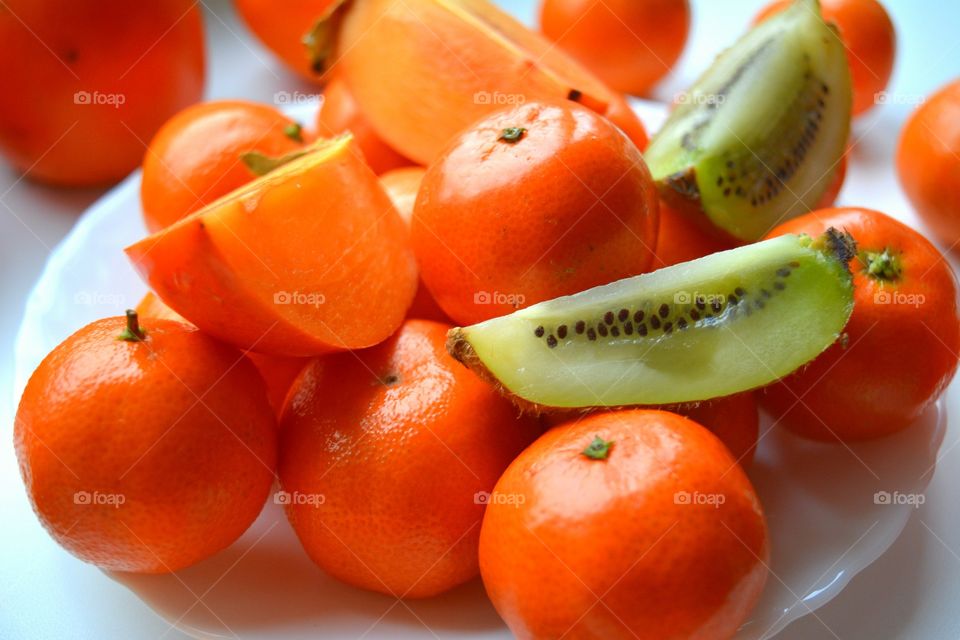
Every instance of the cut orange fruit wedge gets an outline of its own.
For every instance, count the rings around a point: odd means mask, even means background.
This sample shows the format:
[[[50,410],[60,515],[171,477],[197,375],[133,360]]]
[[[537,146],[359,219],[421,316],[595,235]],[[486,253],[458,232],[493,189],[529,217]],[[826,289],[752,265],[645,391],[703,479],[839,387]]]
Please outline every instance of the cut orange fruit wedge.
[[[344,79],[371,125],[388,144],[421,164],[428,164],[454,134],[493,110],[535,99],[571,99],[605,116],[611,101],[617,97],[606,85],[543,36],[528,29],[487,0],[362,0],[348,5],[339,34],[337,72]]]
[[[125,249],[138,272],[167,305],[204,331],[243,349],[286,356],[309,356],[338,350],[362,348],[379,343],[400,326],[417,286],[417,270],[406,227],[372,171],[360,160],[350,133],[340,137],[317,142],[301,156],[238,189],[175,224]]]

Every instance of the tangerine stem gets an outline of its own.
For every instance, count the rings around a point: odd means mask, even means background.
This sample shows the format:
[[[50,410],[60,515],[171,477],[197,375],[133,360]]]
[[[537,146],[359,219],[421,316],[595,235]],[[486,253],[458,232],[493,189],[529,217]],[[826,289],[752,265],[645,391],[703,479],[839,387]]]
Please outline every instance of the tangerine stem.
[[[126,312],[127,323],[124,330],[117,338],[121,340],[136,342],[143,341],[146,337],[146,332],[140,327],[139,322],[138,314],[135,310],[129,309]]]
[[[502,130],[499,140],[501,140],[510,143],[514,143],[520,140],[526,132],[528,130],[523,127],[509,127]]]
[[[859,257],[866,267],[866,271],[868,275],[876,279],[887,281],[894,281],[899,279],[902,273],[902,268],[899,257],[891,252],[889,248],[884,248],[881,252],[871,251],[863,251]]]
[[[581,453],[585,456],[591,459],[598,460],[605,460],[608,456],[614,441],[606,441],[596,435],[594,439]]]

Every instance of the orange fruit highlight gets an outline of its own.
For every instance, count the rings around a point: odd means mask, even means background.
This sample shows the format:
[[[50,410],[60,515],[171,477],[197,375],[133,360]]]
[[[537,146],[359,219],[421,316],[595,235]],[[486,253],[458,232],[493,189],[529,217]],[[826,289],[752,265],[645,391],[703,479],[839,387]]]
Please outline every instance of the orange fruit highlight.
[[[369,350],[314,358],[294,384],[281,419],[281,449],[279,471],[282,489],[290,495],[286,510],[293,528],[310,557],[329,574],[352,585],[398,597],[419,598],[441,593],[478,575],[477,545],[486,498],[508,463],[540,433],[535,419],[519,418],[509,402],[446,354],[445,343],[448,325],[411,319],[387,341]]]
[[[151,142],[144,159],[141,186],[141,203],[148,231],[156,232],[251,181],[256,176],[242,160],[242,154],[253,151],[272,157],[279,157],[303,149],[303,135],[296,123],[272,107],[244,101],[217,101],[198,104],[181,111],[165,124]]]
[[[414,296],[418,273],[405,226],[369,168],[356,156],[349,134],[338,139],[319,141],[306,155],[278,168],[169,227],[125,249],[138,272],[165,303],[204,331],[245,350],[288,356],[308,356],[335,350],[360,348],[379,343],[399,327]]]
[[[941,241],[954,250],[960,242],[960,79],[947,85],[935,93],[911,115],[902,131],[897,152],[897,167],[901,184],[911,203],[923,221]]]
[[[323,93],[323,101],[317,116],[317,134],[324,137],[331,137],[346,131],[353,133],[357,146],[362,153],[363,158],[375,173],[379,175],[392,169],[409,166],[412,162],[387,145],[377,134],[359,109],[358,105],[342,80],[334,77],[327,85]]]
[[[892,73],[896,51],[896,33],[892,20],[881,3],[876,0],[820,0],[822,15],[827,21],[835,24],[846,47],[853,85],[853,106],[852,111],[854,116],[864,113],[877,103],[877,94],[885,90]],[[789,4],[789,0],[777,0],[764,8],[754,19],[755,24],[781,11]]]
[[[52,351],[32,375],[20,403],[14,430],[16,452],[29,498],[41,522],[55,540],[74,556],[108,570],[148,573],[174,572],[207,558],[235,541],[258,516],[273,482],[276,453],[276,425],[260,376],[240,352],[208,337],[186,324],[157,318],[144,323],[140,339],[118,339],[128,327],[126,318],[116,317],[97,321],[76,332]]]
[[[456,133],[497,109],[539,99],[571,99],[604,115],[616,94],[592,74],[540,34],[531,31],[488,0],[370,0],[348,4],[339,34],[337,72],[345,81],[368,121],[388,145],[420,164],[429,164]]]
[[[581,421],[553,428],[529,447],[507,468],[491,496],[482,527],[479,552],[481,572],[488,596],[514,635],[521,640],[539,638],[594,638],[607,640],[685,638],[720,640],[731,638],[755,605],[767,577],[768,537],[761,505],[747,477],[720,441],[701,426],[676,414],[648,409],[598,413]]]
[[[690,28],[691,12],[688,0],[605,0],[599,3],[592,0],[543,0],[540,12],[541,29],[546,36],[588,68],[611,87],[622,92],[637,95],[644,95],[664,76],[669,72],[684,50]]]
[[[658,195],[637,147],[606,119],[572,102],[533,102],[494,113],[458,135],[425,174],[413,213],[412,238],[423,280],[442,309],[459,324],[471,324],[546,300],[644,272],[651,263],[656,236]]]
[[[78,2],[67,0],[4,0],[0,12],[0,79],[0,152],[15,169],[39,181],[68,186],[106,185],[120,180],[140,164],[148,141],[171,115],[202,97],[205,73],[203,23],[200,7],[190,0],[160,0],[140,3],[121,0]]]

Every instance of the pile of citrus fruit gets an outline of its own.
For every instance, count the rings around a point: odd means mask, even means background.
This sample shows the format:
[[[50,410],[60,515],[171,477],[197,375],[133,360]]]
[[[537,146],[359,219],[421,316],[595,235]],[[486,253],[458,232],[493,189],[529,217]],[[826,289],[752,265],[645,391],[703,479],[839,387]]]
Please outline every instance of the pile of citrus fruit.
[[[140,200],[149,235],[124,250],[151,290],[134,311],[84,326],[47,355],[26,386],[16,419],[15,444],[27,493],[41,522],[65,550],[104,569],[148,573],[177,572],[226,548],[247,529],[275,490],[307,555],[327,573],[354,586],[406,598],[429,598],[481,575],[490,600],[519,638],[731,638],[746,620],[765,586],[770,546],[763,509],[747,474],[758,444],[759,409],[804,438],[844,442],[881,437],[907,428],[944,390],[957,368],[960,334],[954,273],[939,251],[918,232],[875,210],[831,207],[844,181],[851,118],[871,107],[890,76],[896,46],[892,22],[874,0],[777,1],[675,104],[667,123],[650,139],[622,93],[645,94],[683,52],[691,17],[687,0],[544,0],[539,34],[484,0],[301,0],[284,4],[237,0],[236,6],[257,36],[294,70],[324,87],[316,123],[299,123],[270,106],[232,100],[196,104],[146,128]],[[898,161],[905,189],[923,217],[947,244],[960,242],[959,93],[954,84],[921,107],[904,130]],[[104,118],[83,120],[85,142],[37,159],[45,117],[69,118],[69,112],[21,114],[8,94],[1,98],[0,151],[41,180],[85,185],[122,174],[129,150],[108,140],[116,119],[143,107],[132,77],[127,101]],[[10,15],[0,10],[0,34],[23,38],[10,16],[28,6],[14,1]],[[20,81],[33,72],[0,55],[0,75]],[[195,82],[181,69],[182,90],[162,102],[179,110]],[[105,55],[81,42],[70,65]]]

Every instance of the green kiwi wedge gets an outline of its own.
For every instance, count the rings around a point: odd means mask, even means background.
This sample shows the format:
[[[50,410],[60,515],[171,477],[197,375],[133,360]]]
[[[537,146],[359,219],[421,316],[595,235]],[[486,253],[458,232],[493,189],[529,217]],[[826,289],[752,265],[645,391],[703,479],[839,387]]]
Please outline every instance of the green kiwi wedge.
[[[715,226],[744,241],[756,241],[781,221],[812,210],[830,184],[847,144],[851,118],[852,88],[845,48],[834,26],[823,21],[818,0],[795,0],[787,9],[759,24],[718,57],[681,100],[643,154],[664,199],[676,206],[702,211]]]
[[[787,235],[708,256],[527,307],[514,313],[448,332],[447,349],[453,356],[526,408],[576,408],[689,403],[732,394],[769,384],[807,363],[838,339],[853,309],[853,286],[848,264],[856,249],[851,236],[831,229],[816,239],[803,235]]]

